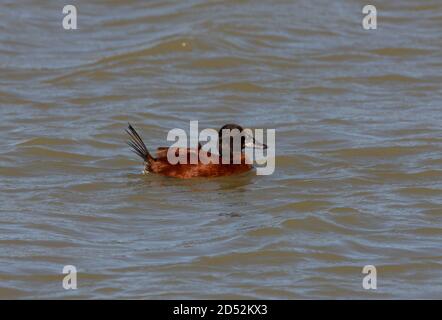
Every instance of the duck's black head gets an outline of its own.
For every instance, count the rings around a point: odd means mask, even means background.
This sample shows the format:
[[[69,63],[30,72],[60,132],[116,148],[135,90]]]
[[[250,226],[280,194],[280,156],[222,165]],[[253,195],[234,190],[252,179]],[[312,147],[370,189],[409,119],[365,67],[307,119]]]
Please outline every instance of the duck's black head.
[[[242,151],[246,147],[254,147],[267,149],[267,145],[260,143],[256,142],[252,135],[241,127],[240,125],[234,124],[225,124],[219,131],[219,154],[222,155],[222,149],[226,150],[226,148],[230,148],[230,155],[232,156],[235,151]],[[234,150],[234,141],[240,139],[241,143],[240,146],[240,150]]]

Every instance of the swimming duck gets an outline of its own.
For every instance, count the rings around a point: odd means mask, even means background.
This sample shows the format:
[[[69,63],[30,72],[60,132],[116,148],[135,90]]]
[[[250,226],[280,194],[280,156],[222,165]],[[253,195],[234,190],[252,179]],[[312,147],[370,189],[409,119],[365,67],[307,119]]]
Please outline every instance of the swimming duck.
[[[219,154],[214,156],[218,157],[218,163],[212,163],[202,162],[200,157],[198,157],[198,163],[192,164],[188,162],[184,163],[171,164],[168,160],[167,155],[169,151],[170,147],[161,147],[157,149],[156,158],[151,155],[142,139],[130,123],[126,131],[130,138],[128,144],[131,148],[144,162],[144,173],[155,173],[160,175],[185,179],[197,177],[212,177],[229,176],[246,172],[252,170],[253,166],[247,162],[243,151],[246,146],[246,140],[243,134],[241,137],[241,146],[240,163],[233,163],[234,150],[232,141],[234,137],[230,137],[231,141],[224,141],[222,133],[224,129],[232,130],[237,129],[237,131],[232,131],[240,134],[243,132],[243,128],[236,124],[226,124],[219,130],[218,139]],[[177,155],[184,151],[189,160],[191,153],[199,152],[202,146],[198,143],[198,148],[173,148]],[[222,156],[226,143],[229,142],[231,162],[227,163],[222,163]],[[249,146],[254,146],[266,149],[267,145],[256,142],[252,137],[251,141],[254,142]],[[209,153],[206,153],[208,157],[213,156]]]

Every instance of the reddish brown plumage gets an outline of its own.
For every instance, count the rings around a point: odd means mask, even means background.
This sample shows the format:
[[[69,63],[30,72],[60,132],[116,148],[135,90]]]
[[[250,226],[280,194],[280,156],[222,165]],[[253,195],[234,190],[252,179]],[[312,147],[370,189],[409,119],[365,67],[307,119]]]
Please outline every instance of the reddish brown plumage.
[[[181,178],[206,177],[213,177],[228,176],[241,173],[246,172],[252,169],[252,165],[246,163],[244,154],[241,155],[241,164],[222,164],[221,159],[218,155],[214,155],[218,158],[218,163],[203,163],[201,157],[198,158],[198,164],[190,164],[190,153],[199,151],[195,149],[185,149],[184,151],[187,155],[187,164],[170,164],[167,157],[168,148],[159,148],[157,151],[157,158],[153,161],[145,163],[145,171],[155,173],[166,176]],[[178,155],[179,150],[175,148],[174,152]]]
[[[152,157],[138,134],[130,124],[127,132],[131,138],[129,144],[135,153],[139,155],[145,162],[145,166],[144,171],[159,174],[165,176],[180,178],[184,179],[198,177],[213,177],[228,176],[243,173],[251,170],[253,166],[246,163],[246,159],[244,153],[241,154],[241,163],[237,164],[222,164],[221,157],[218,155],[213,155],[218,158],[218,163],[206,163],[209,161],[205,161],[204,157],[210,157],[211,153],[202,152],[198,159],[198,164],[190,164],[190,153],[199,153],[201,147],[199,144],[198,149],[184,149],[185,154],[187,154],[187,164],[173,164],[169,163],[167,156],[169,149],[168,147],[161,147],[157,149],[156,158]],[[173,148],[177,156],[179,153],[179,148]]]

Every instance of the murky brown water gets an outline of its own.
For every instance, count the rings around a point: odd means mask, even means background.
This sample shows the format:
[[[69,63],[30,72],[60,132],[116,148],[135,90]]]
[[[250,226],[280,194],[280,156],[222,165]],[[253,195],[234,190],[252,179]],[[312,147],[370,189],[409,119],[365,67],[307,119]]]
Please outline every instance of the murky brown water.
[[[378,31],[364,31],[361,26],[363,1],[113,1],[68,1],[78,7],[78,31],[64,31],[61,25],[63,4],[59,1],[1,1],[0,15],[0,298],[442,298],[442,89],[442,3],[438,1],[378,1]],[[124,129],[128,121],[137,126],[151,149],[167,144],[166,133],[176,127],[188,130],[189,120],[199,120],[201,129],[234,121],[245,126],[276,129],[276,172],[270,176],[249,175],[210,180],[184,181],[140,174],[142,165],[126,146]],[[62,267],[69,264],[78,267],[78,290],[69,292],[62,288]],[[376,265],[378,273],[377,291],[367,291],[362,288],[362,266]]]

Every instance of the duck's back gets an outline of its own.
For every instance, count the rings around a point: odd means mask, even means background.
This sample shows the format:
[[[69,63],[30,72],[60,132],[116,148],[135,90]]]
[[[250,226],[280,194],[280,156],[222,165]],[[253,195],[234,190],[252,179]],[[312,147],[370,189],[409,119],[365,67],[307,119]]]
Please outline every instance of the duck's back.
[[[148,171],[166,176],[181,178],[206,177],[211,177],[228,176],[241,173],[246,172],[252,169],[252,165],[246,163],[244,154],[242,156],[240,164],[222,164],[218,155],[216,155],[219,163],[213,163],[201,162],[198,157],[198,164],[190,164],[190,154],[199,151],[195,149],[189,149],[181,150],[182,153],[184,150],[187,157],[187,163],[170,164],[168,160],[167,155],[169,148],[159,148],[157,151],[157,159],[149,165]],[[179,150],[175,148],[175,155],[179,156]],[[206,156],[211,157],[210,153]]]

